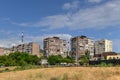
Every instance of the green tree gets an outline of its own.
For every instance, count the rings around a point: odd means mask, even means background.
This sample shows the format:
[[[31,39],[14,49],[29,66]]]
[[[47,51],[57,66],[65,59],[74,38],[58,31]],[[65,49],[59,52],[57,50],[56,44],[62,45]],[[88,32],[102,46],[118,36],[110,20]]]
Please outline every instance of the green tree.
[[[87,57],[84,55],[82,57],[81,55],[80,61],[80,65],[87,65],[89,61]]]
[[[61,55],[52,55],[48,57],[48,61],[50,65],[60,64],[61,63],[63,59]]]
[[[29,64],[32,65],[38,65],[38,64],[40,60],[36,55],[30,55],[27,53],[25,53],[21,52],[23,53],[19,52],[14,52],[16,53],[12,53],[7,56],[6,55],[4,56],[0,56],[0,66],[21,66]]]
[[[65,57],[67,58],[63,58],[63,62],[70,63],[74,63],[74,59],[69,56]]]
[[[88,65],[90,57],[90,51],[88,50],[86,50],[85,53],[86,54],[80,57],[80,65]]]
[[[88,50],[85,51],[85,55],[89,61],[90,58],[90,51]]]

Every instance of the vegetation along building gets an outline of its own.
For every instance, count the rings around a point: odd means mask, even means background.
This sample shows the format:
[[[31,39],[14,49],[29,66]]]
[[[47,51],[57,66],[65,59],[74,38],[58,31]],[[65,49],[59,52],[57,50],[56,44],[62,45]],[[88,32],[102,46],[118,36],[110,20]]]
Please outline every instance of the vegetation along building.
[[[44,39],[44,56],[47,57],[51,55],[61,55],[62,57],[66,57],[67,56],[66,52],[67,54],[67,49],[66,40],[61,39],[58,37],[52,37]]]
[[[101,39],[103,40],[96,41],[95,44],[95,54],[102,54],[104,52],[112,52],[112,41],[105,39]]]
[[[71,56],[78,59],[78,57],[79,59],[81,55],[85,55],[85,51],[88,50],[90,53],[91,58],[94,54],[94,43],[93,39],[89,38],[88,38],[85,36],[76,36],[78,37],[71,38]]]
[[[37,55],[39,58],[40,54],[40,45],[37,43],[30,42],[32,43],[21,44],[17,46],[13,46],[11,49],[12,52],[24,52],[28,53],[32,55]]]

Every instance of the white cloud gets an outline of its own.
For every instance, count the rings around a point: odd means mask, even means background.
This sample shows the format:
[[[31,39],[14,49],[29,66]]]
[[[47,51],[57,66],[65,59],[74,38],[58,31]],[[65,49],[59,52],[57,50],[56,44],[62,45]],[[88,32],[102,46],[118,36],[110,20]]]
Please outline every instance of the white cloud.
[[[73,37],[69,34],[45,34],[47,35],[39,36],[28,36],[27,39],[28,42],[32,41],[35,42],[40,43],[41,49],[43,49],[43,41],[45,38],[52,37],[60,37],[60,39],[63,39],[67,41],[65,42],[70,42],[70,38],[71,38]],[[68,44],[67,47],[69,46],[69,48],[70,48],[70,44]],[[69,49],[69,50],[70,50],[70,49]]]
[[[110,26],[119,27],[120,25],[120,0],[109,0],[109,1],[103,4],[95,6],[84,8],[86,9],[80,9],[76,12],[72,13],[68,12],[67,14],[60,14],[49,16],[43,18],[39,21],[34,23],[28,23],[22,22],[24,23],[18,23],[12,22],[12,24],[13,24],[26,27],[40,27],[48,29],[46,30],[55,29],[66,28],[67,26],[67,28],[72,30],[77,29],[87,29],[85,28],[89,29],[92,28],[96,29],[103,28],[112,27]],[[71,6],[74,4],[77,4],[76,0],[75,2],[69,3],[65,3],[68,5],[69,4]],[[73,7],[67,7],[66,7],[68,9]],[[8,18],[7,20],[9,20]]]
[[[24,43],[33,42],[41,43],[40,44],[41,48],[43,48],[43,40],[48,37],[54,37],[52,36],[60,37],[60,38],[65,40],[68,41],[69,41],[72,36],[68,34],[45,34],[47,35],[44,35],[40,36],[42,35],[36,36],[29,36],[29,35],[24,38]],[[4,39],[0,39],[0,47],[5,47],[9,48],[13,46],[14,45],[16,45],[21,44],[21,40],[17,38],[13,37],[15,38]]]
[[[99,3],[103,1],[104,0],[88,0],[88,2],[97,3]]]
[[[15,37],[14,39],[12,38],[10,39],[0,39],[0,47],[4,47],[9,48],[12,46],[14,45],[12,44],[17,44],[15,45],[19,44],[19,39],[18,41]]]
[[[26,40],[29,42],[33,41],[34,42],[40,43],[41,47],[42,49],[43,47],[43,41],[45,38],[52,37],[60,37],[62,39],[66,40],[67,42],[71,40],[69,39],[73,37],[69,34],[45,34],[47,35],[37,36],[30,36],[26,37]]]
[[[113,0],[115,1],[110,1],[106,3],[101,5],[88,8],[84,9],[81,10],[81,9],[75,13],[71,14],[68,12],[67,14],[63,14],[59,15],[48,16],[44,18],[40,21],[34,24],[37,26],[40,27],[42,26],[47,27],[50,29],[54,29],[68,27],[68,28],[73,30],[74,29],[79,29],[94,28],[103,28],[113,26],[120,26],[120,1],[118,0]]]
[[[13,33],[12,31],[4,30],[0,30],[1,35],[2,34],[9,35]]]
[[[71,9],[77,9],[79,6],[79,1],[77,0],[75,1],[74,1],[71,3],[65,3],[62,8],[66,10]]]
[[[8,18],[4,18],[1,20],[5,21],[9,21],[10,19],[10,17],[6,17]]]

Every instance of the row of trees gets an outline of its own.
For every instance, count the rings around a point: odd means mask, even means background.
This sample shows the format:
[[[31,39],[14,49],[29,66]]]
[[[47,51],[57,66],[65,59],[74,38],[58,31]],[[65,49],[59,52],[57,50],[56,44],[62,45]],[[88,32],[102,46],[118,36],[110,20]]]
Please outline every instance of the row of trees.
[[[48,61],[50,65],[53,65],[63,63],[74,63],[74,59],[72,59],[72,58],[68,56],[65,58],[64,58],[60,55],[52,55],[48,57]]]
[[[19,52],[14,52],[16,53],[12,53],[8,55],[0,56],[0,66],[18,66],[33,65],[39,65],[40,63],[40,61],[43,57],[40,58],[35,55],[30,55],[27,53],[21,52],[23,53]],[[48,62],[50,65],[54,65],[64,63],[73,63],[76,61],[74,59],[69,56],[68,56],[64,58],[60,55],[52,55],[47,58]],[[84,56],[82,56],[80,57],[80,61],[79,61],[81,65],[82,65],[89,62],[90,56],[89,54],[91,53],[88,51],[86,51]]]
[[[74,63],[76,61],[74,59],[69,56],[68,56],[65,58],[64,58],[60,55],[58,55],[54,56],[56,55],[51,55],[50,57],[49,55],[48,61],[50,65],[53,65],[62,63],[66,62],[64,63]],[[86,50],[85,53],[85,55],[81,56],[80,55],[80,60],[79,61],[80,65],[89,64],[90,55],[90,51]]]
[[[28,53],[24,53],[16,52],[14,53],[12,53],[8,55],[0,56],[0,66],[19,66],[30,65],[28,64],[33,65],[38,65],[40,60],[36,55],[29,55]]]
[[[23,53],[19,52],[14,52],[16,53],[12,53],[8,55],[0,56],[0,66],[18,66],[33,65],[39,65],[41,60],[43,57],[40,58],[35,55],[30,55],[27,53],[21,52]],[[64,58],[60,55],[52,55],[47,58],[48,59],[48,63],[51,65],[54,65],[66,62],[67,63],[73,63],[74,61],[71,57],[67,56],[68,57]]]

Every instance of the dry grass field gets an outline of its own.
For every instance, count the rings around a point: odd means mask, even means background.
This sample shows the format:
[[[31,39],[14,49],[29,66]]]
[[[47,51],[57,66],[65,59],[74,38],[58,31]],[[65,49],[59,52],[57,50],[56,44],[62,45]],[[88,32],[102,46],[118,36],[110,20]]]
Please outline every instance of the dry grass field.
[[[34,69],[28,70],[18,71],[14,71],[10,72],[0,73],[0,80],[120,80],[120,67],[65,67],[63,68],[46,68]]]
[[[7,68],[10,70],[13,70],[17,67],[6,67],[4,68],[0,68],[0,70],[5,70]]]

